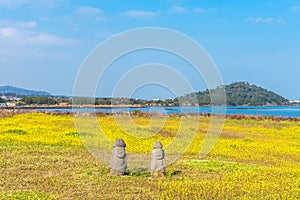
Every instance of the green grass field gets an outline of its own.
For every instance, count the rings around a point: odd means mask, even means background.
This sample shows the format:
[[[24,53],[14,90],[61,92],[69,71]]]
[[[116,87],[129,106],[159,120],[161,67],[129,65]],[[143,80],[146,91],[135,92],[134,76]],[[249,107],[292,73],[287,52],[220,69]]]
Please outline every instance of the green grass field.
[[[202,143],[209,125],[209,117],[200,117],[199,129],[193,130],[187,126],[182,128],[186,131],[196,131],[196,137],[188,150],[178,161],[167,167],[166,178],[152,178],[149,172],[137,169],[129,169],[129,175],[122,177],[108,175],[109,169],[105,167],[90,154],[83,145],[74,124],[74,118],[70,116],[56,116],[37,113],[30,113],[0,118],[0,199],[300,199],[300,122],[287,121],[255,120],[242,120],[226,119],[221,136],[213,150],[205,159],[199,159],[199,148]],[[179,116],[171,116],[167,119],[163,129],[150,138],[134,141],[134,137],[126,135],[118,126],[122,121],[117,124],[112,116],[100,116],[98,119],[107,137],[112,141],[121,136],[127,144],[129,151],[135,152],[150,151],[153,143],[158,138],[165,146],[176,133],[180,124]],[[133,120],[139,127],[140,132],[146,134],[149,118],[142,116],[135,116]],[[192,116],[190,120],[192,124],[197,116]],[[129,131],[135,127],[127,127]],[[148,145],[148,149],[140,148]]]

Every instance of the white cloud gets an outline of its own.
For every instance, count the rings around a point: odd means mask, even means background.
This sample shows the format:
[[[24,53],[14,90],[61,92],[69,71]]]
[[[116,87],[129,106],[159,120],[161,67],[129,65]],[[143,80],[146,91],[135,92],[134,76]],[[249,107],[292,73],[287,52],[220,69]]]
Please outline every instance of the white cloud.
[[[300,11],[300,5],[295,5],[290,8],[290,9],[295,12]]]
[[[36,4],[40,4],[45,7],[51,9],[55,8],[60,7],[66,3],[66,1],[64,0],[34,0],[37,1],[32,3]]]
[[[27,37],[28,42],[35,44],[48,45],[62,45],[71,44],[72,42],[72,40],[63,38],[53,35],[46,33],[40,33]]]
[[[104,11],[98,8],[82,6],[81,6],[77,8],[76,8],[74,12],[76,12],[74,13],[80,16],[86,17],[93,18],[97,20],[104,20],[105,18]]]
[[[173,4],[169,11],[171,13],[178,13],[179,14],[187,12],[187,9],[181,6],[174,4]]]
[[[14,8],[22,6],[29,3],[29,0],[0,0],[0,6],[8,8]]]
[[[5,28],[0,28],[0,39],[10,39],[10,38],[14,39],[22,37],[23,33],[20,31],[16,29],[8,27],[3,27]]]
[[[204,13],[205,11],[205,10],[199,7],[195,7],[197,8],[194,8],[194,12],[197,13]]]
[[[68,39],[60,38],[60,37],[52,35],[48,33],[43,33],[31,31],[27,30],[30,29],[34,28],[38,25],[36,21],[12,21],[8,20],[0,19],[0,41],[3,45],[3,43],[17,45],[17,46],[27,44],[59,45],[63,45],[72,42]]]
[[[54,8],[59,7],[65,3],[65,0],[0,0],[0,7],[4,7],[10,9],[14,9],[19,8],[23,6],[27,6],[28,5],[32,7],[44,7],[49,9],[53,9]]]
[[[35,28],[37,26],[37,22],[35,21],[28,21],[20,22],[12,21],[1,19],[0,20],[0,27],[7,27],[22,28],[26,29]]]
[[[123,13],[123,15],[124,15],[132,17],[144,19],[148,19],[156,16],[158,14],[155,12],[146,11],[140,10],[130,10]]]
[[[257,23],[271,23],[284,24],[288,23],[282,18],[276,18],[268,17],[262,18],[264,17],[250,17],[246,19],[247,22],[256,24]]]
[[[35,28],[37,26],[37,22],[35,21],[30,21],[26,22],[19,22],[15,24],[17,26],[15,27],[26,28]]]
[[[169,13],[181,14],[186,13],[194,13],[201,14],[211,12],[215,12],[219,11],[219,8],[205,8],[205,9],[200,7],[188,8],[180,6],[176,4],[173,4],[171,8],[169,9]]]
[[[30,31],[22,29],[20,29],[9,27],[3,27],[5,28],[0,28],[0,44],[3,45],[15,46],[30,45],[34,44],[37,45],[65,45],[74,43],[74,41],[70,39],[63,38],[47,33],[42,33]]]

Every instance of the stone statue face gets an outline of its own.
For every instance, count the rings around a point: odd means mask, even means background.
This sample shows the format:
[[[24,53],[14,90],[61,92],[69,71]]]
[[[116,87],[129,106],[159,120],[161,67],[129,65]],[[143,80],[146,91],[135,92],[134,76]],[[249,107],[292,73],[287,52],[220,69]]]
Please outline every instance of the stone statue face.
[[[115,147],[113,150],[113,155],[119,158],[124,158],[126,156],[125,152],[125,148],[123,147]]]
[[[163,159],[164,157],[164,151],[161,149],[156,149],[155,155],[157,159]]]

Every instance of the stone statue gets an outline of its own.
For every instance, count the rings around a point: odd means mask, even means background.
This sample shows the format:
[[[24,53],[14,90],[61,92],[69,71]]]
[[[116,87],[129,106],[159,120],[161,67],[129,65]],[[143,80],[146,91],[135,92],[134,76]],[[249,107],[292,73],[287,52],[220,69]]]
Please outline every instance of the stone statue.
[[[113,144],[112,158],[110,168],[110,173],[116,175],[121,176],[125,174],[127,166],[126,161],[127,163],[127,155],[125,151],[126,144],[125,143],[122,139],[118,138]]]
[[[159,176],[164,176],[165,169],[166,165],[164,156],[164,150],[161,148],[163,147],[161,143],[162,142],[156,141],[154,144],[152,152],[151,170],[151,174],[156,177]]]

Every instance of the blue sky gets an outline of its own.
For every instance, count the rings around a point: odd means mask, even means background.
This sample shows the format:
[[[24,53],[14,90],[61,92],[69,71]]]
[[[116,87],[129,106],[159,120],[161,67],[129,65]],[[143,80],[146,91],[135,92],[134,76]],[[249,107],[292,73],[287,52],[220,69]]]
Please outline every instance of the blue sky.
[[[119,1],[39,0],[0,0],[0,64],[1,74],[0,85],[12,85],[32,89],[49,91],[53,94],[62,94],[71,95],[75,78],[81,64],[91,50],[98,44],[112,35],[129,29],[145,27],[159,27],[173,29],[189,36],[194,39],[206,49],[219,68],[225,84],[237,81],[247,81],[274,91],[290,99],[300,99],[300,1],[279,0],[269,1],[259,0],[247,1],[169,0],[140,1],[136,0]],[[144,62],[168,60],[167,64],[182,72],[191,82],[195,90],[202,90],[206,88],[202,80],[197,80],[189,70],[181,69],[186,64],[169,55],[158,55],[158,52],[144,52],[143,56],[129,57],[118,64],[127,65],[127,69]],[[167,98],[170,93],[154,87],[146,87],[134,95],[140,98]],[[111,75],[108,73],[97,94],[103,96],[109,96],[109,86],[114,85],[114,81],[118,76],[117,67],[111,70]],[[146,57],[151,55],[152,60]]]

